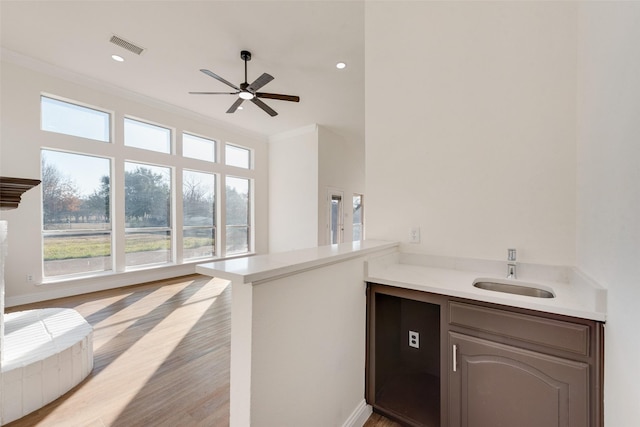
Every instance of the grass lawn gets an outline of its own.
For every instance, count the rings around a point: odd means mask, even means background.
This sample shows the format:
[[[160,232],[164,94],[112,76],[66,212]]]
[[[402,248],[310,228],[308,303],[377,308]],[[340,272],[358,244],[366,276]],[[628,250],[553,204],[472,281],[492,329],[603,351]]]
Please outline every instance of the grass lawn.
[[[111,238],[102,236],[84,236],[45,238],[44,243],[44,260],[46,261],[111,256]],[[125,252],[130,253],[171,249],[171,244],[170,238],[165,235],[143,234],[127,235],[125,247]],[[188,237],[184,239],[184,248],[189,249],[213,245],[213,239],[207,238]]]

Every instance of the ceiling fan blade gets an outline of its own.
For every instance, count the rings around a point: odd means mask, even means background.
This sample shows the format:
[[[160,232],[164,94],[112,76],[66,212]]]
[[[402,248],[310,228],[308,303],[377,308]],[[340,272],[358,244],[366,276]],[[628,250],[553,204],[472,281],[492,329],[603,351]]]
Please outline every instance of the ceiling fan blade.
[[[258,98],[273,99],[287,101],[295,102],[299,102],[301,97],[297,96],[287,95],[260,92],[256,92],[255,94]]]
[[[208,95],[215,95],[219,94],[226,95],[236,95],[240,92],[189,92],[189,94]]]
[[[255,97],[251,99],[251,101],[263,110],[273,117],[277,115],[278,113],[256,97]]]
[[[257,90],[265,85],[274,79],[274,77],[266,73],[263,73],[263,74],[246,88],[251,91],[253,91],[252,92]]]
[[[217,80],[237,90],[238,91],[240,91],[240,88],[221,77],[210,71],[206,69],[201,69],[200,71]]]
[[[238,98],[231,106],[226,112],[227,113],[234,113],[243,102],[245,100],[242,98],[238,97]]]

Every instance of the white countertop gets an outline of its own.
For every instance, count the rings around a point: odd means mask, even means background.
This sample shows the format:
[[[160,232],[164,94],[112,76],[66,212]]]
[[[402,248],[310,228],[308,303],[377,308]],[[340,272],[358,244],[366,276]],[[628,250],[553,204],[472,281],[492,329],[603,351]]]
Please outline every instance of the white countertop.
[[[374,283],[462,298],[576,317],[600,321],[606,321],[606,290],[594,284],[577,274],[572,274],[572,279],[565,282],[533,279],[515,280],[514,283],[525,285],[535,285],[554,292],[556,298],[539,298],[479,289],[473,286],[474,281],[481,278],[503,280],[504,276],[479,272],[401,263],[398,254],[367,261],[367,280]]]
[[[227,279],[237,283],[250,283],[255,284],[330,264],[366,255],[375,255],[367,260],[366,280],[375,283],[492,303],[600,321],[606,321],[606,290],[587,278],[579,272],[565,267],[553,267],[522,264],[522,270],[528,273],[528,277],[513,282],[525,286],[536,286],[553,291],[555,298],[539,298],[478,289],[473,286],[474,280],[483,279],[505,280],[505,276],[495,273],[495,261],[457,260],[401,253],[396,250],[400,244],[396,242],[366,240],[359,242],[353,242],[278,253],[237,258],[196,265],[196,273]]]
[[[398,243],[394,242],[371,240],[352,242],[335,245],[330,245],[292,251],[231,259],[196,265],[196,273],[222,278],[241,283],[254,283],[269,280],[325,265],[397,247]]]

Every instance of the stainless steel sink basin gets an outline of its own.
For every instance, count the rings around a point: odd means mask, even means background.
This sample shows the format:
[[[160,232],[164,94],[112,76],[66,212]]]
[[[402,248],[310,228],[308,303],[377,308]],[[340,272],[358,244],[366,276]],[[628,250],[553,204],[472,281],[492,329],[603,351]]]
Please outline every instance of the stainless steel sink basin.
[[[479,280],[474,282],[473,286],[477,288],[483,289],[491,291],[507,293],[520,295],[541,298],[554,298],[555,296],[551,291],[537,287],[531,286],[515,285],[517,284],[495,282],[487,280]]]

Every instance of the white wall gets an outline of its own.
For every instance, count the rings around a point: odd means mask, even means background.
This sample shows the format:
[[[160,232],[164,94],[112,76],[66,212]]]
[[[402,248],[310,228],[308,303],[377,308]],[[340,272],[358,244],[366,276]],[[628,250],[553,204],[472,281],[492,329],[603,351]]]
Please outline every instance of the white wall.
[[[576,156],[575,128],[576,68],[576,5],[567,2],[367,2],[365,30],[366,68],[366,178],[367,238],[407,241],[411,226],[421,226],[422,243],[408,248],[413,251],[442,255],[499,260],[505,260],[507,248],[517,247],[520,261],[560,265],[575,264]]]
[[[640,265],[640,119],[640,49],[640,2],[371,2],[366,4],[366,153],[369,237],[406,240],[411,225],[422,226],[422,245],[404,245],[406,249],[436,254],[503,260],[507,246],[519,247],[520,260],[539,263],[575,265],[608,289],[608,310],[605,341],[605,425],[627,427],[640,419],[640,376],[635,368],[640,352],[640,342],[637,338]],[[410,97],[408,86],[418,95]]]
[[[366,303],[363,266],[364,258],[360,257],[266,282],[253,285],[252,351],[251,356],[251,425],[255,427],[342,426],[364,400],[365,344],[365,319]]]
[[[317,246],[318,202],[317,198],[318,180],[318,129],[315,124],[307,127],[269,138],[268,150],[269,160],[269,252],[280,252]]]
[[[578,43],[578,133],[577,266],[608,288],[608,306],[605,342],[605,425],[626,427],[637,424],[640,417],[640,377],[637,366],[640,355],[640,341],[638,337],[640,290],[640,53],[638,42],[640,38],[640,2],[589,2],[580,5]]]
[[[231,142],[253,149],[255,154],[255,169],[248,174],[255,179],[255,214],[256,252],[263,253],[267,252],[268,202],[267,150],[266,138],[217,124],[194,114],[131,94],[113,87],[107,87],[72,74],[16,55],[3,52],[1,86],[2,125],[0,147],[0,175],[29,178],[40,178],[40,148],[54,141],[56,147],[81,152],[88,142],[82,139],[40,131],[40,96],[43,92],[67,98],[115,112],[115,138],[122,134],[122,128],[119,124],[124,113],[175,128],[176,133],[187,131],[217,139],[222,142]],[[9,222],[9,250],[5,272],[7,305],[12,305],[160,279],[194,272],[194,264],[151,269],[61,283],[38,284],[42,281],[41,252],[41,230],[40,186],[25,193],[18,209],[1,212],[1,218]],[[97,151],[106,157],[112,157],[117,153],[122,157],[123,144],[97,144]],[[143,161],[154,161],[165,154],[149,152]],[[225,173],[234,173],[233,168],[220,165],[218,169]],[[183,159],[183,166],[187,167],[197,160]],[[27,283],[26,274],[34,275],[34,283]],[[176,214],[181,215],[181,206],[176,206]]]
[[[329,212],[328,189],[339,190],[343,193],[344,213],[344,242],[352,241],[352,197],[354,193],[363,194],[365,182],[364,157],[364,141],[347,138],[325,127],[316,124],[269,138],[269,251],[276,252],[313,247],[331,243],[328,237]]]
[[[319,174],[318,215],[318,239],[320,244],[329,244],[329,224],[330,218],[329,214],[330,204],[328,197],[329,189],[340,189],[343,193],[344,227],[344,242],[352,241],[353,231],[352,223],[353,219],[352,197],[354,193],[364,194],[365,192],[364,141],[348,140],[324,126],[319,126],[319,161],[320,165]],[[366,193],[364,199],[364,208],[366,213],[367,205],[367,198]]]
[[[4,345],[4,333],[5,329],[4,324],[5,294],[4,268],[5,262],[5,256],[7,252],[8,245],[7,244],[7,221],[0,221],[0,364],[2,363],[4,352],[3,353]],[[2,392],[2,375],[0,371],[0,395]],[[3,417],[0,414],[0,423]],[[2,401],[0,399],[0,405],[2,405]]]

